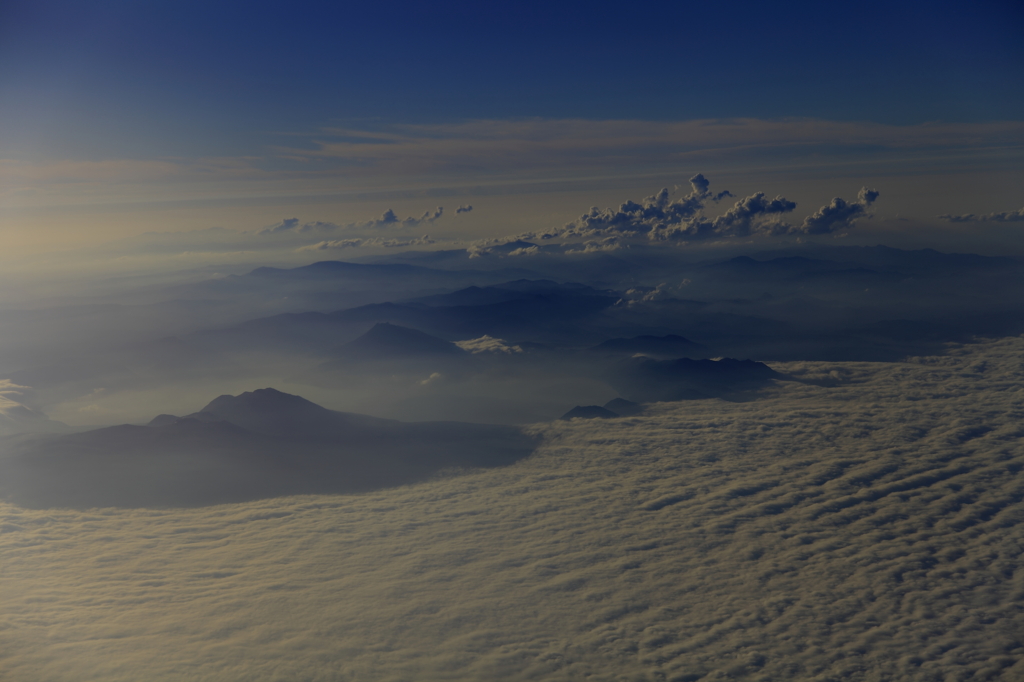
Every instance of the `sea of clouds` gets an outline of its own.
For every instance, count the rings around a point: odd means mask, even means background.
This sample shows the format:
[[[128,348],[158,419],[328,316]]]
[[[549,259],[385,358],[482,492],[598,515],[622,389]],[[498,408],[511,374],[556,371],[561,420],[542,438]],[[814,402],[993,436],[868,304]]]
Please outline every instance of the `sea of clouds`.
[[[950,348],[948,354],[893,363],[773,363],[773,368],[800,381],[781,381],[750,403],[709,400],[657,404],[637,418],[546,423],[528,427],[545,438],[536,454],[507,468],[456,473],[407,487],[349,496],[306,496],[194,509],[27,510],[3,503],[0,512],[0,678],[13,682],[104,680],[628,680],[1020,680],[1024,666],[1024,336]]]

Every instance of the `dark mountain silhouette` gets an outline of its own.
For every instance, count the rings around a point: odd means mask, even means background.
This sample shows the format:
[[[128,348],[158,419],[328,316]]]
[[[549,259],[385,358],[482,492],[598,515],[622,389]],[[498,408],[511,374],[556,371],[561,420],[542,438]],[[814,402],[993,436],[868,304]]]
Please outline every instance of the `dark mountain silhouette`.
[[[155,427],[166,426],[172,424],[182,418],[174,415],[164,413],[156,416],[151,421],[146,424],[148,426]]]
[[[409,423],[329,410],[300,397],[268,388],[233,396],[220,396],[198,412],[181,418],[161,414],[146,426],[123,425],[74,434],[11,441],[12,454],[0,461],[0,493],[17,503],[32,507],[155,506],[186,506],[214,504],[290,494],[353,492],[414,482],[451,467],[490,467],[508,464],[531,453],[535,441],[514,427],[448,422]]]
[[[616,398],[607,402],[602,408],[609,410],[620,416],[631,416],[643,412],[644,408],[641,404],[620,398]]]
[[[603,407],[595,405],[585,406],[581,406],[577,405],[561,417],[560,420],[569,420],[575,418],[580,418],[589,419],[600,418],[605,419],[618,417],[618,414]]]
[[[756,361],[726,358],[719,360],[700,359],[655,360],[648,358],[632,358],[616,364],[607,374],[608,384],[631,401],[642,402],[670,401],[719,397],[764,386],[772,380],[781,376],[765,364]]]
[[[253,432],[270,436],[314,441],[328,441],[339,438],[347,438],[351,443],[355,439],[368,438],[401,425],[398,421],[330,410],[298,396],[281,392],[270,387],[243,393],[237,396],[225,395],[219,396],[190,418],[223,420]]]

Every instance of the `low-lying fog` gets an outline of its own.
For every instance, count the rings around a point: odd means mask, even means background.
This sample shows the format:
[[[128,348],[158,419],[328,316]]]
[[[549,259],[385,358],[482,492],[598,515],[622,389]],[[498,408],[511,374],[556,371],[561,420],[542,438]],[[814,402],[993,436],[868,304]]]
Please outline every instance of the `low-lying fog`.
[[[608,252],[582,253],[517,246],[533,255],[510,256],[513,250],[405,252],[387,262],[322,262],[294,268],[257,268],[245,273],[170,285],[132,286],[130,281],[80,305],[67,298],[56,308],[43,305],[0,310],[0,376],[6,400],[32,411],[36,429],[60,428],[43,417],[76,428],[148,421],[158,413],[188,414],[217,396],[269,387],[308,398],[328,408],[410,420],[455,420],[516,425],[557,418],[575,405],[602,404],[622,394],[622,362],[639,353],[657,359],[728,357],[761,361],[820,360],[897,360],[909,354],[939,353],[945,343],[1024,332],[1024,263],[1018,259],[872,247],[799,246],[730,257],[707,257],[710,252],[636,245]],[[25,429],[29,415],[15,424],[8,410],[7,433]]]

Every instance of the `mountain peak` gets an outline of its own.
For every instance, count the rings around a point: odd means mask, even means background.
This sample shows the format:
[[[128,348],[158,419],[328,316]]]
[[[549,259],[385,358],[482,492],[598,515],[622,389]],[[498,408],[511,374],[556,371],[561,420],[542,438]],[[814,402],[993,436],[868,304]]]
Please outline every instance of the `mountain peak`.
[[[619,416],[617,413],[603,407],[595,405],[583,406],[577,405],[571,410],[563,415],[560,419],[566,421],[576,418],[591,419],[597,418],[602,419],[615,418]]]
[[[299,396],[285,393],[269,387],[248,392],[244,392],[236,396],[225,394],[216,398],[203,408],[201,412],[218,414],[225,411],[234,411],[239,409],[254,410],[271,410],[275,409],[302,410],[326,410],[320,406]]]
[[[386,426],[395,423],[391,420],[331,410],[298,396],[282,392],[272,388],[264,388],[236,395],[222,395],[212,401],[199,412],[187,416],[201,420],[220,419],[253,432],[280,437],[315,439],[329,439],[348,432],[353,428],[370,429]]]

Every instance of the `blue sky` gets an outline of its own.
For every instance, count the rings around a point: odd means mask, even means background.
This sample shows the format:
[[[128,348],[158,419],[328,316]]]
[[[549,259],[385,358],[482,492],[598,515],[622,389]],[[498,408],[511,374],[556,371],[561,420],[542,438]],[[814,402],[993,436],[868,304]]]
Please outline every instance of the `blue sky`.
[[[307,131],[335,121],[375,120],[421,122],[522,117],[665,120],[801,117],[906,124],[930,121],[988,121],[1024,118],[1024,88],[1019,86],[1024,62],[1024,8],[1013,2],[943,3],[570,3],[535,3],[498,6],[488,3],[57,2],[4,2],[0,57],[9,148],[56,155],[193,154],[244,153],[271,131]],[[47,132],[19,141],[19,128]]]
[[[201,161],[203,173],[188,175],[187,183],[221,186],[220,199],[239,194],[237,182],[253,181],[253,173],[284,173],[317,167],[317,183],[277,177],[275,189],[258,194],[324,194],[323,186],[349,187],[345,169],[377,163],[365,144],[389,145],[398,129],[434,140],[472,122],[637,121],[638,125],[706,120],[790,121],[789,141],[803,119],[889,128],[884,141],[837,127],[833,138],[814,137],[815,153],[839,164],[902,148],[901,131],[924,124],[947,126],[961,155],[976,140],[999,160],[964,162],[971,172],[995,174],[1009,187],[1020,178],[1011,171],[1020,159],[1020,128],[993,129],[991,123],[1024,121],[1024,9],[1016,2],[935,3],[630,3],[447,3],[89,2],[14,0],[0,4],[0,157],[7,166],[4,213],[81,205],[76,193],[91,181],[89,196],[109,195],[107,203],[199,200],[184,188],[180,167]],[[941,208],[976,212],[1017,209],[1021,197],[1000,191],[989,199]],[[671,165],[653,163],[649,147],[616,152],[620,165],[638,174]],[[363,143],[358,156],[316,155],[323,145],[337,140]],[[506,177],[549,167],[539,149],[530,164],[484,171]],[[153,215],[168,230],[206,225],[198,218],[180,223]],[[706,168],[674,158],[680,180]],[[763,157],[733,165],[764,169]],[[547,150],[562,173],[556,145]],[[104,171],[74,164],[106,163]],[[377,189],[389,183],[378,173]]]

